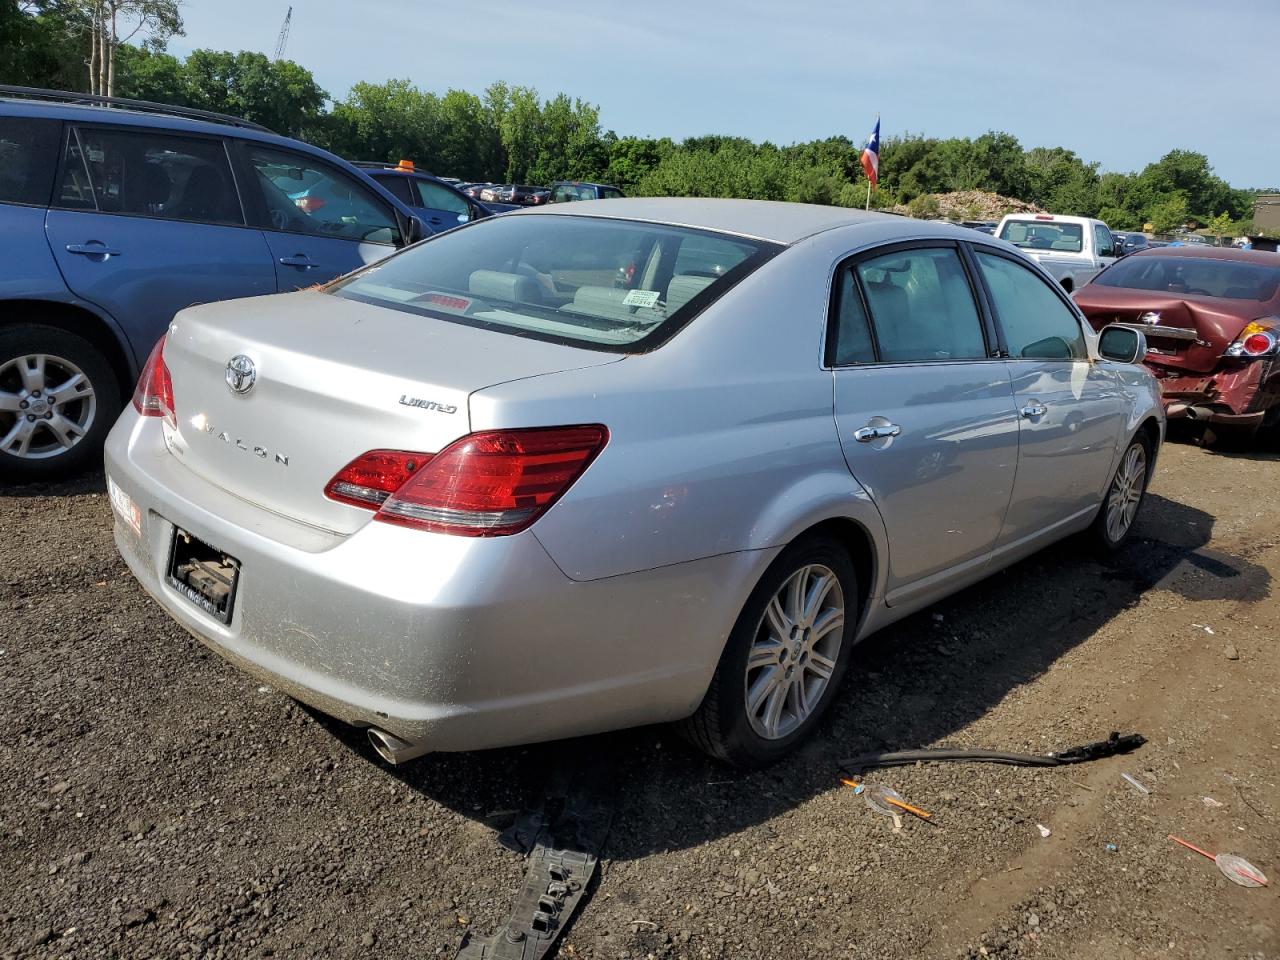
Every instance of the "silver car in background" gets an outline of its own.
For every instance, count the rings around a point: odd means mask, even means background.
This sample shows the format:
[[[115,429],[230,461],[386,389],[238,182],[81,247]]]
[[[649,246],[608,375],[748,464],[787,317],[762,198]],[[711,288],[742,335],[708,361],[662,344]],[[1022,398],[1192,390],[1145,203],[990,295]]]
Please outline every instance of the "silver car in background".
[[[1088,530],[1104,549],[1116,549],[1131,531],[1165,430],[1157,385],[1140,365],[1142,334],[1111,327],[1097,340],[1055,282],[1013,247],[966,229],[836,208],[733,200],[621,199],[561,205],[478,222],[433,238],[318,290],[188,308],[176,317],[106,445],[117,545],[136,577],[175,620],[223,656],[314,707],[363,728],[387,760],[559,738],[660,721],[681,721],[691,740],[721,759],[750,767],[776,760],[811,732],[833,700],[856,640],[1069,534]]]

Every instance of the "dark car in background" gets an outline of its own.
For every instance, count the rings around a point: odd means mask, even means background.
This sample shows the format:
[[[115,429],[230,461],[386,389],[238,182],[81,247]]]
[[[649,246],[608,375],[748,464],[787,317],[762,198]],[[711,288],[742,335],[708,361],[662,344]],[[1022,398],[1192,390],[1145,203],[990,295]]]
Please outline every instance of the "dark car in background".
[[[1209,423],[1212,433],[1250,435],[1260,427],[1280,424],[1280,254],[1196,245],[1145,250],[1117,262],[1072,296],[1096,330],[1117,322],[1143,331],[1148,345],[1146,364],[1160,382],[1169,419],[1184,417]]]
[[[130,100],[0,86],[0,329],[0,479],[27,481],[59,477],[99,461],[102,442],[154,345],[179,309],[198,303],[296,290],[333,279],[426,235],[425,225],[402,203],[347,162],[327,152],[233,117]]]
[[[579,182],[560,181],[552,184],[550,190],[550,202],[554,203],[587,200],[620,198],[624,196],[623,192],[616,186],[606,184]]]
[[[1118,231],[1112,230],[1112,235],[1116,242],[1121,256],[1126,256],[1133,253],[1150,248],[1150,240],[1145,234],[1136,232]]]
[[[418,215],[433,233],[438,233],[456,226],[493,215],[493,211],[480,202],[469,197],[446,180],[417,169],[411,161],[402,160],[395,164],[372,161],[357,161],[353,163]]]

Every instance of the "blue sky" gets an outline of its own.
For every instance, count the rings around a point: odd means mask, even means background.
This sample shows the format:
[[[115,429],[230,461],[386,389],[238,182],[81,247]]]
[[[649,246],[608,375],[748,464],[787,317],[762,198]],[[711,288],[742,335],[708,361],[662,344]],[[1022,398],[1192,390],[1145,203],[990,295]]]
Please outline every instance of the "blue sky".
[[[329,94],[340,97],[355,81],[406,77],[423,89],[480,91],[494,79],[536,87],[544,97],[562,91],[600,105],[602,125],[623,135],[682,137],[706,133],[733,134],[783,144],[841,133],[861,143],[880,112],[885,137],[910,131],[937,136],[976,136],[990,129],[1010,131],[1026,146],[1063,145],[1110,170],[1134,170],[1178,146],[1207,153],[1218,174],[1239,187],[1280,185],[1280,85],[1274,73],[1280,4],[1272,0],[887,0],[874,3],[830,0],[597,0],[593,3],[562,0],[431,3],[426,0],[293,0],[294,15],[287,56],[309,68]],[[272,52],[289,0],[184,0],[187,35],[170,43],[176,55],[199,47]]]

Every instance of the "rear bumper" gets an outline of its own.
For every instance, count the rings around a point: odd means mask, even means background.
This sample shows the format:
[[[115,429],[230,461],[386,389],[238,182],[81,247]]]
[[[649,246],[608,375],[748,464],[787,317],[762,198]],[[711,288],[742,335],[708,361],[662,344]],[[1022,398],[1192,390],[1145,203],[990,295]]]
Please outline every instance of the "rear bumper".
[[[1191,418],[1208,422],[1249,426],[1262,424],[1271,412],[1280,407],[1280,359],[1269,358],[1242,362],[1233,361],[1208,374],[1195,374],[1183,376],[1168,376],[1169,367],[1158,370],[1163,399],[1169,419]]]
[[[106,470],[112,481],[132,499],[142,515],[140,535],[117,516],[114,539],[134,576],[174,620],[220,655],[305,703],[356,726],[380,728],[427,750],[469,750],[573,736],[687,716],[697,708],[744,597],[774,551],[732,554],[583,584],[565,577],[530,532],[503,538],[465,538],[423,533],[373,521],[348,537],[319,531],[265,511],[201,479],[165,450],[158,420],[141,418],[128,408],[106,441]],[[175,525],[240,560],[240,579],[230,623],[222,624],[178,593],[164,579]]]

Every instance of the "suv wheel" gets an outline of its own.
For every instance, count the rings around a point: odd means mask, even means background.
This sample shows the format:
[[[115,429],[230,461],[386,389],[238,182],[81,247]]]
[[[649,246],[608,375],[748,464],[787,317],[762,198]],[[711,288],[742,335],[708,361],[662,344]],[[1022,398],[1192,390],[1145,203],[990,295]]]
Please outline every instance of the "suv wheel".
[[[99,459],[106,434],[120,407],[120,389],[111,367],[96,348],[84,338],[61,329],[39,325],[24,325],[0,330],[0,479],[27,482],[60,478],[81,470]]]
[[[756,768],[780,759],[811,733],[832,703],[848,663],[858,619],[856,577],[850,558],[840,543],[825,537],[810,537],[791,544],[770,567],[749,598],[729,638],[711,684],[697,712],[681,726],[683,734],[706,753],[739,766]]]
[[[1104,552],[1113,552],[1121,546],[1131,533],[1144,498],[1150,471],[1151,443],[1146,434],[1140,432],[1131,441],[1121,459],[1092,528],[1094,539]]]

